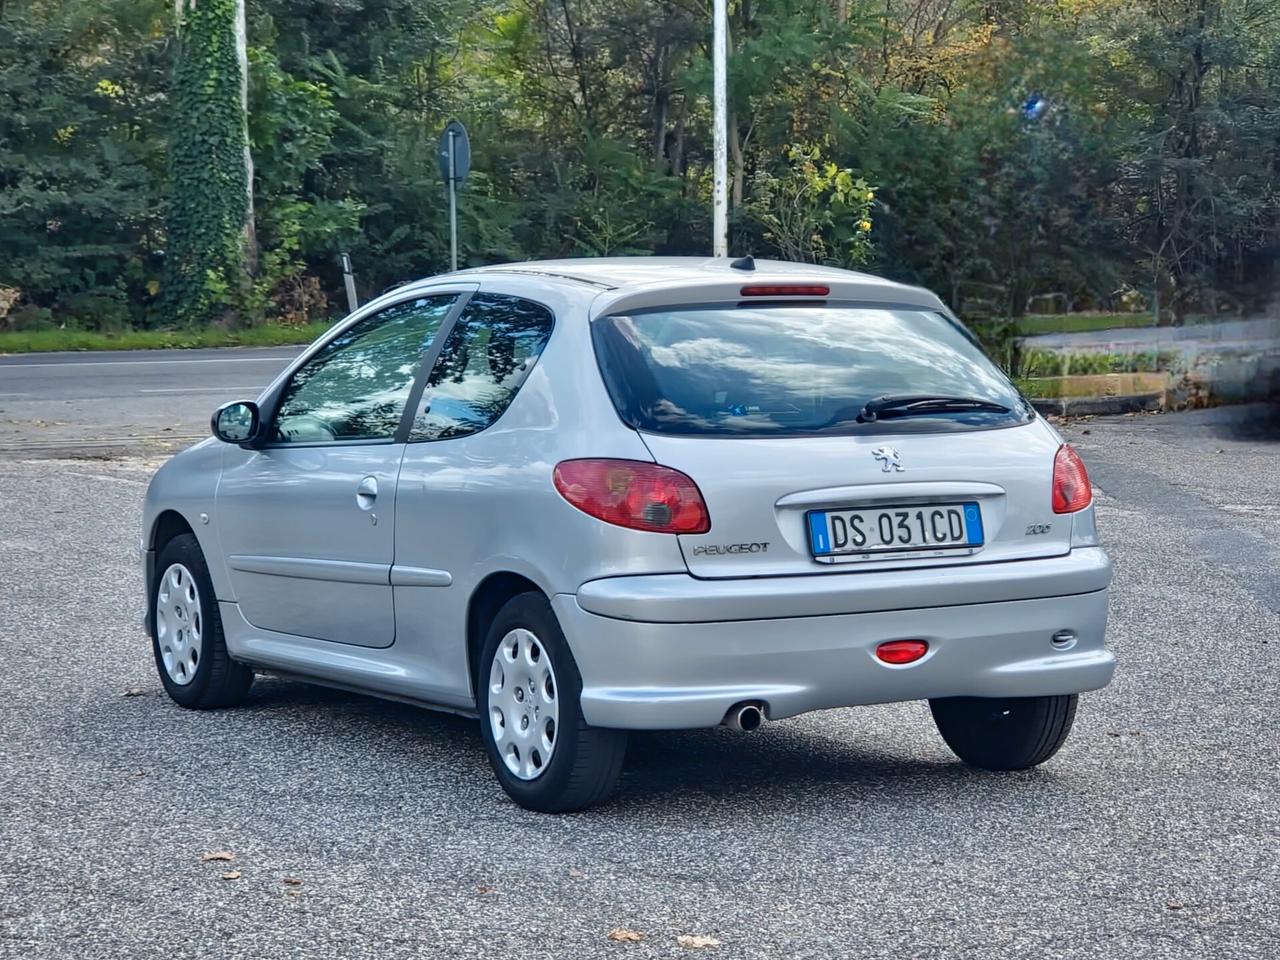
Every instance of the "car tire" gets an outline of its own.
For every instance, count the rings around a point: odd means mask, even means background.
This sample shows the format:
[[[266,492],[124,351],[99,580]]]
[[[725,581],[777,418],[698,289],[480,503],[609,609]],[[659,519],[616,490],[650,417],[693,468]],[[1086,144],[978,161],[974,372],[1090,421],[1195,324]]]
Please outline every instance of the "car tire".
[[[930,700],[930,707],[939,732],[949,747],[961,760],[975,767],[997,771],[1021,770],[1041,764],[1053,756],[1065,741],[1072,727],[1077,707],[1078,695],[1072,694],[1021,698],[975,698],[961,697]]]
[[[476,667],[476,689],[482,741],[493,769],[504,791],[519,805],[532,811],[554,813],[586,809],[607,799],[618,783],[628,739],[624,731],[591,727],[584,720],[579,703],[583,680],[548,600],[540,593],[528,592],[513,597],[499,609],[489,627]]]
[[[149,622],[154,657],[161,681],[170,698],[183,707],[195,709],[215,709],[238,705],[244,701],[255,676],[251,668],[232,659],[227,651],[219,611],[207,565],[197,540],[192,534],[183,534],[172,539],[160,550],[156,564],[157,577],[151,587]]]

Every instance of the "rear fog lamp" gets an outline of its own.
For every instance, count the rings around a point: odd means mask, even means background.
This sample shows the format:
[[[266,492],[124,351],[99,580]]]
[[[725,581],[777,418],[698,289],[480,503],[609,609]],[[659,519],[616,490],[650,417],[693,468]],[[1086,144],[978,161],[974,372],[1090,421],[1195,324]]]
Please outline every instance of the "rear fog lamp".
[[[923,657],[928,652],[928,642],[921,640],[898,640],[881,643],[876,647],[876,657],[883,662],[894,665],[900,665],[912,663]]]

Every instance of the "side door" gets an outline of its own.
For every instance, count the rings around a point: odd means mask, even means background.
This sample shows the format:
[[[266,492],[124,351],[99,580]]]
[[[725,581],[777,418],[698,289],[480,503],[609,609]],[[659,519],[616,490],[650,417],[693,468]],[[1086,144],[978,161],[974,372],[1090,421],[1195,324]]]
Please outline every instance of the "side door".
[[[406,409],[440,331],[466,297],[466,291],[430,292],[398,300],[355,321],[306,357],[261,404],[266,442],[260,449],[228,452],[216,497],[216,516],[231,583],[243,616],[258,628],[302,637],[373,647],[389,647],[396,637],[389,569],[393,561],[397,481],[408,423]]]

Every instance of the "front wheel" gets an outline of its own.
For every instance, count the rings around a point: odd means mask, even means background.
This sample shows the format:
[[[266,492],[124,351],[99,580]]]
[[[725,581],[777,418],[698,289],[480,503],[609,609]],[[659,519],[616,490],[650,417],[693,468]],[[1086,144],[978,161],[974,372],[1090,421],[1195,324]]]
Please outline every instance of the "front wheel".
[[[208,709],[233,706],[243,702],[254,679],[252,668],[231,659],[225,644],[220,616],[208,568],[197,540],[193,535],[185,534],[171,539],[160,551],[156,567],[158,575],[152,587],[150,618],[153,652],[159,676],[166,691],[174,701],[187,708]]]
[[[960,697],[930,700],[930,705],[936,725],[945,742],[960,759],[971,765],[989,770],[1004,771],[1024,769],[1043,763],[1055,754],[1065,741],[1072,727],[1077,707],[1078,695],[1065,695],[1017,698],[978,698]]]
[[[504,791],[522,807],[539,812],[567,812],[593,806],[610,796],[619,778],[627,740],[625,732],[589,727],[580,711],[581,676],[550,605],[542,594],[529,592],[515,597],[500,608],[489,629],[477,666],[476,688],[482,738],[491,764]]]

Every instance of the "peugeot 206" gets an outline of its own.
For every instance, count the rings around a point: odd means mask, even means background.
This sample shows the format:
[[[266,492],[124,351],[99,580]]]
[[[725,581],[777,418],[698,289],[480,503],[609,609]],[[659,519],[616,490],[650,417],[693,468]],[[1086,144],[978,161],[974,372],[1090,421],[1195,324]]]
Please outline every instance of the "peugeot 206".
[[[463,271],[402,286],[362,307],[303,352],[256,400],[226,404],[213,414],[213,436],[174,457],[157,472],[147,492],[143,537],[150,630],[159,677],[173,701],[197,709],[242,703],[258,670],[474,716],[498,782],[519,805],[546,812],[586,808],[608,796],[619,777],[629,730],[728,726],[741,731],[817,709],[927,699],[941,737],[964,762],[992,770],[1025,769],[1049,759],[1069,736],[1080,693],[1107,685],[1115,663],[1104,642],[1111,568],[1096,533],[1091,486],[1081,459],[1036,412],[938,297],[924,290],[842,270],[760,261],[642,258],[528,263]]]

